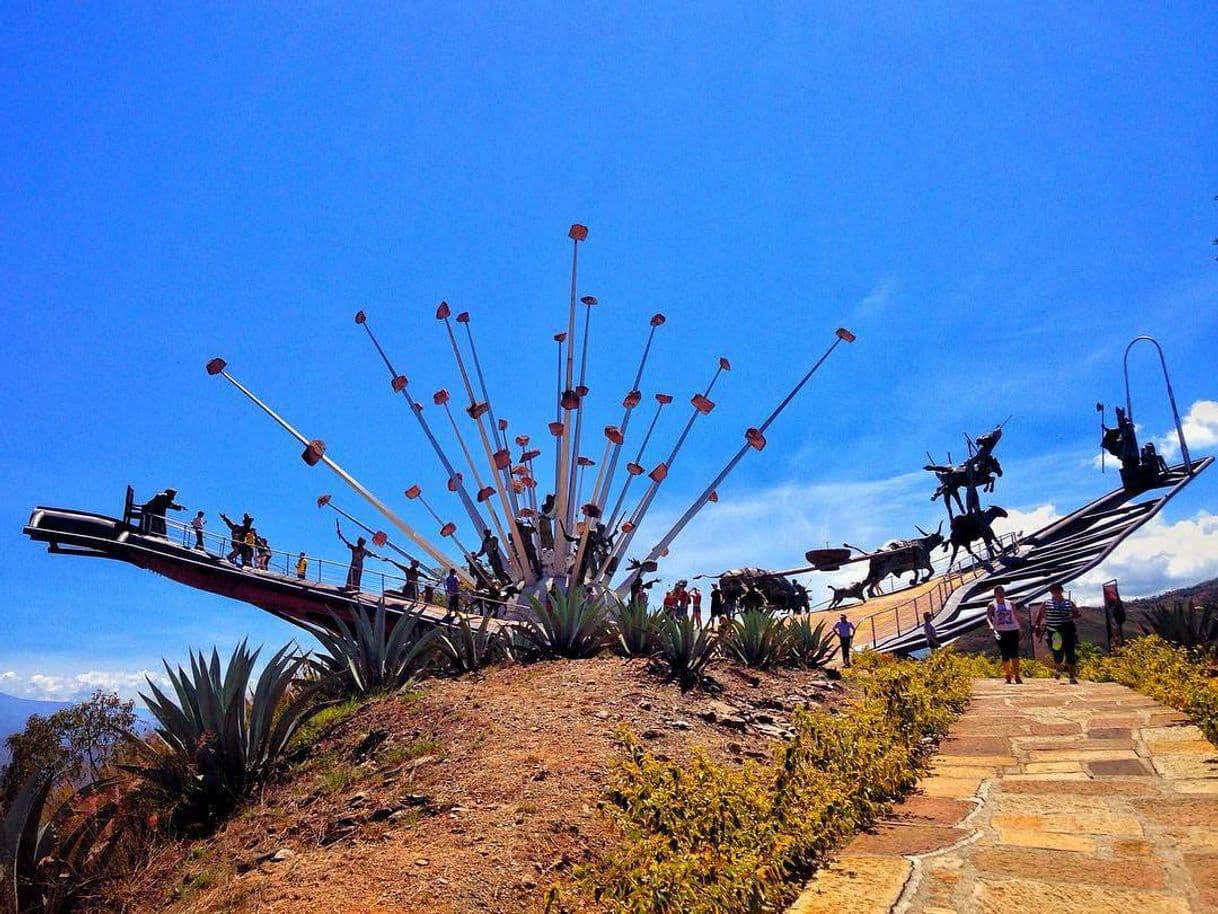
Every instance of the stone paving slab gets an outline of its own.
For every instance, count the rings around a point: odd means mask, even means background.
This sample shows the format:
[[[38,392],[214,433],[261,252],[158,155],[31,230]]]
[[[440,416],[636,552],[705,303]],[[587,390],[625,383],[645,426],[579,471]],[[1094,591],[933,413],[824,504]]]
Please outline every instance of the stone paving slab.
[[[915,794],[900,803],[874,832],[856,837],[836,862],[817,875],[787,914],[1009,914],[1013,911],[1052,910],[1122,914],[1193,914],[1218,911],[1218,749],[1180,714],[1119,685],[1035,680],[1018,687],[987,679],[975,684],[973,702],[945,739]]]

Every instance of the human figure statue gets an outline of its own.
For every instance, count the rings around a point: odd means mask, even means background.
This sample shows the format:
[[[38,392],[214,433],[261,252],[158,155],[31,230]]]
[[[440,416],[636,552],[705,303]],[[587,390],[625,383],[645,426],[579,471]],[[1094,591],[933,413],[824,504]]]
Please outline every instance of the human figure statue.
[[[538,519],[538,529],[542,550],[553,550],[555,546],[554,531],[555,503],[555,493],[550,493],[545,496]]]
[[[365,558],[369,556],[381,558],[366,548],[366,539],[361,535],[354,544],[347,540],[341,531],[341,526],[336,519],[336,529],[339,539],[351,550],[351,557],[345,586],[346,590],[358,591],[360,587],[364,562]]]
[[[537,529],[526,518],[517,518],[517,524],[522,540],[522,544],[527,561],[535,574],[541,575],[541,567],[538,556],[535,539],[537,534]]]
[[[172,488],[167,488],[141,505],[141,526],[142,532],[155,536],[165,537],[167,533],[165,518],[167,510],[181,511],[185,508],[176,502],[176,490]]]
[[[810,605],[809,596],[806,587],[798,581],[793,583],[793,588],[795,592],[795,599],[793,608],[794,612],[798,614],[810,612]]]
[[[246,512],[240,524],[236,524],[222,512],[218,515],[230,530],[231,551],[226,555],[226,560],[231,563],[240,558],[242,566],[248,564],[245,548],[247,535],[252,528],[254,519]]]
[[[484,528],[480,548],[473,557],[485,557],[491,568],[494,575],[501,580],[507,581],[508,577],[503,566],[498,540],[489,528]]]

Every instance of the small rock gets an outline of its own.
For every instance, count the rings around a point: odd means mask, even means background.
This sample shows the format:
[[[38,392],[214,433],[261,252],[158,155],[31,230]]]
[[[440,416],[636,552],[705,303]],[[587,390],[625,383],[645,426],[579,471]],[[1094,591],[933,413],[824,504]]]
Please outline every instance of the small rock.
[[[419,807],[428,805],[430,802],[430,798],[422,794],[407,794],[401,798],[401,802],[407,806]]]
[[[293,859],[297,856],[296,852],[288,848],[281,848],[274,852],[270,858],[271,862],[279,863],[289,861]]]
[[[692,729],[692,725],[690,722],[683,719],[675,719],[669,722],[669,726],[678,730],[688,730]]]
[[[429,865],[429,860],[425,858],[420,858],[415,861],[416,866],[425,867]]]
[[[597,711],[594,716],[598,719],[603,720],[607,720],[610,716],[609,712],[603,709]]]
[[[651,740],[659,738],[664,735],[661,731],[654,729],[649,729],[641,732],[641,738]]]
[[[536,880],[530,876],[526,876],[521,880],[521,884],[524,888],[529,889],[535,888],[538,884]]]
[[[425,755],[413,760],[407,764],[408,769],[412,771],[425,765],[434,763],[438,761],[440,757],[433,755]]]
[[[718,720],[718,714],[712,709],[711,709],[700,712],[699,717],[709,724],[715,724]]]
[[[541,781],[545,780],[548,776],[548,770],[544,768],[540,768],[532,777],[531,780],[536,781]]]
[[[387,821],[396,810],[388,807],[380,807],[372,812],[369,817],[369,820],[373,822]]]
[[[349,798],[347,805],[348,808],[358,808],[366,804],[367,796],[365,793],[358,793]]]
[[[639,702],[640,709],[645,710],[651,710],[653,706],[651,702],[646,700],[644,700]]]

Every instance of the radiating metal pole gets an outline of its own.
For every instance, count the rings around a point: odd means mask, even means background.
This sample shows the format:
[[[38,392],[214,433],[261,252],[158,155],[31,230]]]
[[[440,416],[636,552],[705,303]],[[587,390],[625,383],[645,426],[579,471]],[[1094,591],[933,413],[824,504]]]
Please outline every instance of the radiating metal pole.
[[[208,373],[221,375],[290,434],[305,446],[307,454],[311,455],[312,463],[323,463],[395,525],[438,564],[453,568],[451,559],[418,533],[383,502],[316,446],[319,442],[310,441],[228,373],[223,359],[212,359],[207,366]],[[459,575],[468,583],[474,583],[460,571]]]
[[[629,592],[629,588],[635,577],[642,573],[643,566],[658,559],[667,549],[688,523],[707,502],[711,496],[748,452],[750,448],[760,450],[765,446],[764,433],[842,341],[853,342],[855,338],[854,334],[844,328],[838,328],[834,341],[757,429],[749,429],[746,433],[746,442],[671,528],[656,544],[637,570],[628,574],[626,579],[617,589],[619,596]]]
[[[686,424],[675,443],[667,460],[652,471],[651,477],[652,481],[630,519],[630,529],[623,531],[611,557],[602,573],[607,573],[624,555],[656,496],[660,485],[670,472],[677,456],[697,418],[714,405],[699,407],[699,399],[707,402],[716,381],[724,370],[730,370],[730,364],[726,358],[720,357],[715,373],[703,393],[693,396],[694,408]]]
[[[665,394],[656,394],[657,407],[633,462],[636,466],[640,465],[648,443],[656,426],[660,414],[664,406],[672,402],[672,397]],[[624,501],[635,477],[634,473],[630,473],[625,480],[606,525],[607,530],[613,531],[617,528],[617,524]]]
[[[557,448],[559,469],[555,490],[556,496],[555,515],[568,529],[571,524],[572,507],[568,502],[572,454],[571,442],[572,424],[571,409],[563,407],[561,411],[562,428]],[[576,313],[577,291],[578,253],[579,243],[587,238],[588,228],[579,224],[572,224],[568,233],[573,242],[573,250],[571,276],[565,381],[563,397],[569,392],[574,394],[574,351],[576,343]],[[555,549],[560,565],[565,563],[568,552],[566,541],[556,538]]]
[[[573,445],[573,459],[578,460],[581,445],[584,404],[588,391],[586,384],[586,376],[588,349],[590,333],[590,316],[592,308],[598,302],[594,296],[584,296],[581,300],[586,308],[584,331],[583,335],[578,384],[576,391],[578,398],[575,415]],[[568,494],[569,514],[573,518],[580,505],[582,494],[578,489],[578,483],[572,480]],[[582,479],[583,474],[579,472],[578,477]]]
[[[665,319],[663,314],[658,313],[651,318],[649,332],[632,387],[625,398],[623,418],[619,426],[622,436],[626,435],[634,408],[641,398],[640,386],[644,370],[657,327],[663,324]],[[599,484],[594,490],[591,501],[603,510],[608,498],[608,494],[611,489],[623,443],[615,444],[605,470],[603,486]]]
[[[408,407],[418,422],[447,475],[448,480],[458,479],[459,475],[439,443],[423,414],[423,405],[414,400],[408,389],[408,382],[405,376],[397,373],[367,322],[364,312],[360,310],[355,317],[356,323],[363,326],[390,373],[393,389],[397,392],[401,393]],[[456,492],[475,530],[480,532],[487,524],[462,482],[456,486]]]
[[[328,506],[350,522],[375,538],[379,531],[377,531],[343,509],[332,503],[329,495],[322,495],[317,500],[318,507]],[[433,567],[423,562],[416,556],[403,549],[386,537],[385,545],[403,557],[419,563],[422,569],[437,580],[441,577]]]

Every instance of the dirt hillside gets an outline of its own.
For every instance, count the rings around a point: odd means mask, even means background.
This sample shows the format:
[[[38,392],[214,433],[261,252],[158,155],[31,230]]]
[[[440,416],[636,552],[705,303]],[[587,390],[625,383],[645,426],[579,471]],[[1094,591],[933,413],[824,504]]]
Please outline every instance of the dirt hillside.
[[[627,724],[657,752],[676,758],[700,744],[721,761],[767,757],[795,705],[837,700],[837,685],[816,673],[792,671],[759,674],[720,663],[714,673],[723,693],[682,692],[646,670],[643,662],[608,658],[505,666],[478,677],[426,681],[417,692],[369,702],[322,734],[290,771],[209,838],[171,843],[158,850],[148,866],[110,891],[94,910],[141,912],[412,912],[527,912],[541,908],[547,887],[576,864],[605,851],[609,835],[596,807],[617,750],[613,732]]]

